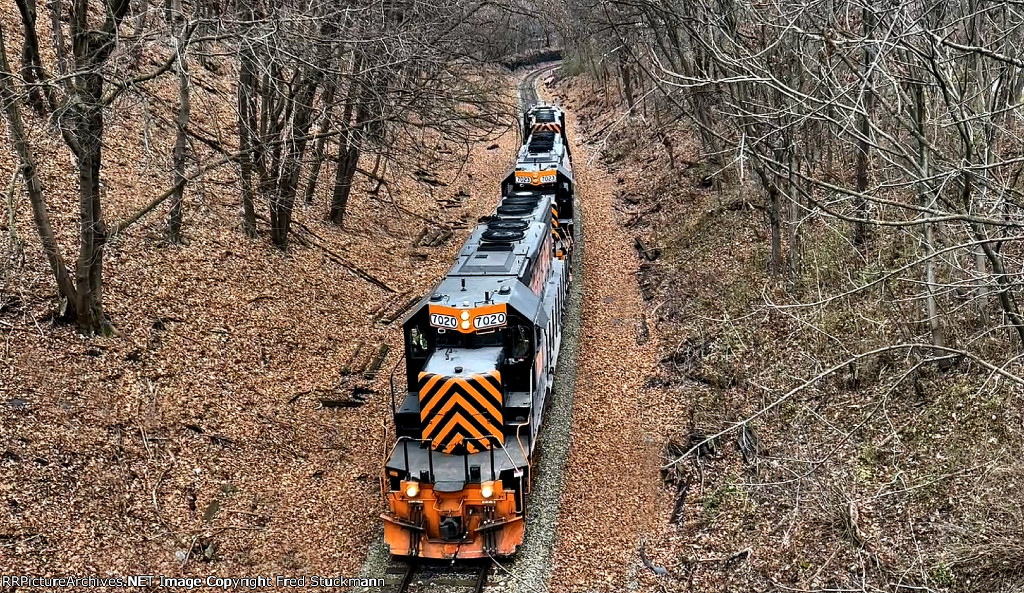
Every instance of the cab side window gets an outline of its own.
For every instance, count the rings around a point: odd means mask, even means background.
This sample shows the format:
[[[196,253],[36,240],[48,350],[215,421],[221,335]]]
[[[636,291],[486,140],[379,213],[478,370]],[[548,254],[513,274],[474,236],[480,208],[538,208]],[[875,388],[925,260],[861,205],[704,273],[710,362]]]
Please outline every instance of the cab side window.
[[[529,334],[526,327],[520,325],[515,327],[512,333],[512,340],[511,357],[518,359],[526,358],[529,354],[530,350],[530,343]]]
[[[425,335],[421,327],[415,326],[410,329],[409,339],[411,355],[418,358],[426,356],[429,348],[429,345]]]

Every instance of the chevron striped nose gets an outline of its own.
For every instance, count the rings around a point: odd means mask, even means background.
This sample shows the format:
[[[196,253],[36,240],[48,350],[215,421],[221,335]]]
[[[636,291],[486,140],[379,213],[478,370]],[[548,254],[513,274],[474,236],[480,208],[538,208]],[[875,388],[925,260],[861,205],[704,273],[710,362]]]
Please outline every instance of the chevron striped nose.
[[[422,438],[430,441],[434,450],[452,454],[474,453],[503,443],[503,398],[499,370],[486,373],[455,377],[423,372],[419,376],[420,417],[423,428]]]
[[[549,132],[560,133],[562,128],[556,123],[538,123],[533,125],[531,131],[535,133],[538,132],[551,131]]]

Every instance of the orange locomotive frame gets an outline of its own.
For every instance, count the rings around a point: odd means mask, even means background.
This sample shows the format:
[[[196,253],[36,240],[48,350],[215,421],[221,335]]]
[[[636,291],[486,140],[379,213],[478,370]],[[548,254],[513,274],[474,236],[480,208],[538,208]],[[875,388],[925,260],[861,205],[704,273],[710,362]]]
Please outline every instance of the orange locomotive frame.
[[[511,555],[524,538],[525,524],[522,509],[517,509],[514,491],[504,489],[499,480],[475,485],[470,484],[458,492],[446,493],[435,491],[433,484],[418,485],[414,497],[407,496],[407,487],[414,482],[403,482],[400,491],[386,493],[390,507],[403,517],[421,517],[422,524],[403,521],[385,513],[380,516],[384,519],[384,538],[394,555],[416,555],[428,558],[449,558],[472,559]],[[460,514],[464,508],[469,519],[464,540],[457,542],[446,541],[441,538],[440,525],[446,514]],[[492,495],[486,499],[481,492],[485,488],[492,488]],[[488,553],[489,548],[495,552]]]

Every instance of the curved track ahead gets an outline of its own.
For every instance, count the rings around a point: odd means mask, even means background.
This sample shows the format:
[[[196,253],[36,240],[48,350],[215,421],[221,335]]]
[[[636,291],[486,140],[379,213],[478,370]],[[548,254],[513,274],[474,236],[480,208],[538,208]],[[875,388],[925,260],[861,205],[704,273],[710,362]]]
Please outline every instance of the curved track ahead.
[[[541,66],[527,73],[521,81],[519,87],[520,109],[524,113],[531,107],[539,101],[539,98],[536,87],[537,80],[540,76],[549,72],[560,66],[560,62],[556,62]]]

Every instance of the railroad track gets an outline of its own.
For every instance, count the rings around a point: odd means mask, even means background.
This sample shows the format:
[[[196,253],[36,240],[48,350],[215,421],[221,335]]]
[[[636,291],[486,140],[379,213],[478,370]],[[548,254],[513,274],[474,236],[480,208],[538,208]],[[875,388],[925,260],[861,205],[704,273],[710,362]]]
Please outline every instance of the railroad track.
[[[482,593],[487,583],[492,563],[488,561],[459,563],[461,564],[412,562],[393,560],[386,570],[384,591],[391,593]]]
[[[519,93],[521,112],[525,113],[531,107],[539,101],[539,97],[536,88],[536,81],[542,75],[551,71],[559,66],[560,62],[546,65],[529,72],[525,75],[520,84]]]

